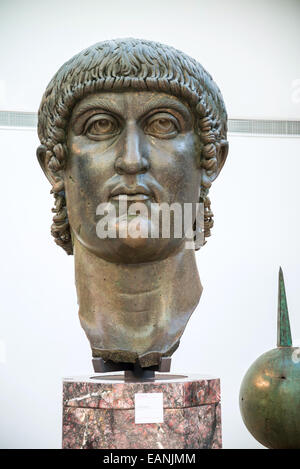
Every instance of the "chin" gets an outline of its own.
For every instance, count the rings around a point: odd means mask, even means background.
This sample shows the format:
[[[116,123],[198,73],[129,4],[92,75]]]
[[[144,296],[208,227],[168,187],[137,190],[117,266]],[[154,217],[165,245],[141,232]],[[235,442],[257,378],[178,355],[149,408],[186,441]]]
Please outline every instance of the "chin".
[[[181,247],[183,240],[181,239],[164,239],[160,238],[156,239],[148,238],[139,238],[125,237],[127,238],[122,238],[99,240],[99,238],[97,243],[89,244],[80,239],[80,243],[89,251],[98,257],[109,262],[123,264],[135,264],[153,262],[163,260],[175,254]]]
[[[177,252],[180,248],[185,238],[164,238],[160,237],[152,238],[147,235],[152,233],[151,227],[155,233],[155,231],[150,218],[136,217],[130,219],[126,218],[116,218],[114,223],[111,226],[116,237],[109,237],[102,239],[96,236],[91,238],[85,233],[86,236],[79,235],[79,233],[75,233],[77,240],[89,251],[98,257],[113,263],[134,264],[152,262],[166,259]]]
[[[133,264],[161,261],[171,256],[177,252],[181,243],[178,243],[179,240],[175,240],[157,239],[134,239],[128,238],[120,240],[114,252],[106,259],[116,263]]]

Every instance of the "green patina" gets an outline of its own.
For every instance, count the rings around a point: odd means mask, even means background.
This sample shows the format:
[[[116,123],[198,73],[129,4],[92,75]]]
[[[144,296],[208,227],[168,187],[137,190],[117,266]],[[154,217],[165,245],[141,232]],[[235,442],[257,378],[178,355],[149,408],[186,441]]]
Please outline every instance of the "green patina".
[[[248,370],[241,385],[240,396],[240,408],[243,420],[250,433],[261,443],[268,448],[281,449],[300,449],[300,349],[292,346],[292,340],[283,274],[280,267],[279,274],[278,307],[278,333],[277,348],[266,352],[257,359]]]
[[[278,287],[278,317],[277,340],[277,347],[292,347],[292,339],[290,325],[288,309],[285,288],[283,273],[280,266],[279,272]]]

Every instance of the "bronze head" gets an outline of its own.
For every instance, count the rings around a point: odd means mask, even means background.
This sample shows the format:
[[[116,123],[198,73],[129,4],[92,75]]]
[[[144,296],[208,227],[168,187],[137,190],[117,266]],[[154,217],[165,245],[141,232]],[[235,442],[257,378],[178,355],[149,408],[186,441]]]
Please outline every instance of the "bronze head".
[[[143,367],[157,362],[159,357],[169,355],[176,349],[187,321],[199,300],[202,289],[195,266],[194,254],[184,252],[182,248],[184,237],[133,238],[128,236],[102,240],[97,235],[97,206],[102,203],[119,204],[123,196],[131,203],[138,202],[147,207],[164,204],[204,203],[204,235],[208,237],[213,223],[208,194],[210,186],[221,170],[228,152],[226,110],[220,91],[210,76],[199,63],[171,47],[150,41],[133,39],[121,39],[98,43],[79,53],[61,67],[47,87],[40,106],[38,118],[38,133],[41,143],[37,151],[39,161],[52,186],[55,202],[53,223],[51,230],[56,242],[70,255],[75,250],[76,279],[81,321],[91,343],[93,355],[116,361],[139,361]],[[188,299],[176,300],[177,281],[187,288]],[[139,216],[139,224],[155,225],[154,219]],[[116,216],[115,225],[120,231],[121,219]],[[174,268],[179,275],[174,279]],[[171,289],[171,272],[174,284]]]

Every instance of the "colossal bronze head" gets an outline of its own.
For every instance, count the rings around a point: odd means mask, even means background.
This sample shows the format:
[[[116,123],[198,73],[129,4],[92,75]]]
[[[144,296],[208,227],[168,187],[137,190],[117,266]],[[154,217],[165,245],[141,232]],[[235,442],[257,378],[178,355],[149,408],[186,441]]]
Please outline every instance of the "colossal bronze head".
[[[186,233],[184,228],[178,236],[175,216],[169,216],[169,231],[167,236],[162,236],[161,207],[182,209],[199,203],[204,205],[204,236],[208,237],[213,223],[208,194],[210,186],[221,170],[228,152],[226,111],[220,91],[210,76],[199,63],[171,47],[144,40],[122,39],[98,43],[79,53],[60,68],[47,87],[39,109],[38,132],[41,143],[37,152],[39,161],[52,186],[55,202],[53,224],[51,230],[57,244],[69,254],[75,253],[75,267],[80,321],[91,343],[93,356],[117,362],[137,362],[143,367],[157,364],[161,357],[171,355],[176,348],[188,320],[199,301],[202,289],[196,266],[194,250],[186,249]],[[99,232],[108,205],[112,209],[110,221],[111,236],[100,236]],[[128,221],[140,229],[139,235],[133,235],[128,229]],[[197,209],[193,209],[191,222],[195,222]],[[126,201],[125,211],[119,208]],[[184,215],[179,218],[183,224]]]

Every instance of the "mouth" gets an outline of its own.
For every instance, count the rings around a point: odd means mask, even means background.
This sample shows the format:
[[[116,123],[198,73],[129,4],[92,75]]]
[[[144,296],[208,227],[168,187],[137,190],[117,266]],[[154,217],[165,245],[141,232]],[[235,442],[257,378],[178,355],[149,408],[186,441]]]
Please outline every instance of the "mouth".
[[[151,197],[148,195],[140,193],[130,194],[122,193],[111,197],[112,200],[123,201],[132,201],[130,202],[137,201],[142,201],[149,200]]]
[[[112,190],[111,194],[110,195],[111,200],[120,201],[141,202],[152,199],[153,198],[153,194],[146,188],[142,186],[128,187],[123,186],[119,186]]]

